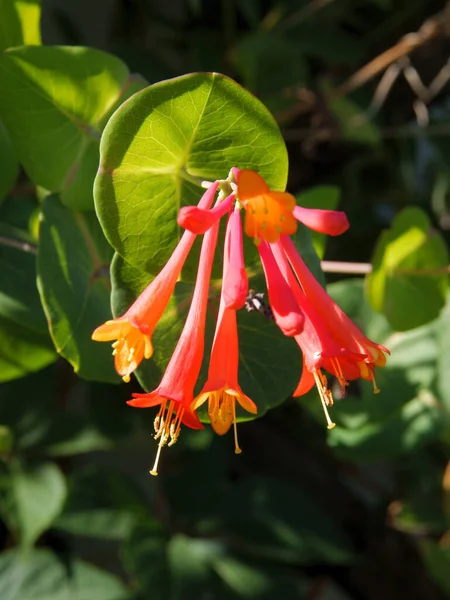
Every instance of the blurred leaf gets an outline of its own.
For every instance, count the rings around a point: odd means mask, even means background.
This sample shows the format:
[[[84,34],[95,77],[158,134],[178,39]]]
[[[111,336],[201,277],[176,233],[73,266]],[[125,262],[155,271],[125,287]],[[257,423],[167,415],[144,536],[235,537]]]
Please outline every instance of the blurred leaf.
[[[272,564],[268,565],[262,562],[254,562],[230,555],[217,557],[213,562],[213,567],[237,598],[252,598],[256,600],[271,600],[276,597],[291,598],[299,600],[308,598],[304,583],[297,570],[287,568]],[[228,591],[226,598],[231,596]]]
[[[438,544],[430,539],[422,543],[423,555],[428,572],[431,577],[440,587],[444,592],[450,594],[450,580],[449,576],[450,568],[450,548],[448,545]]]
[[[202,193],[200,181],[225,178],[232,166],[257,169],[273,189],[284,189],[287,172],[286,148],[276,123],[262,104],[230,79],[216,74],[198,73],[159,83],[136,94],[116,111],[105,129],[101,144],[101,164],[95,186],[96,210],[106,235],[114,249],[130,264],[155,275],[168,259],[181,235],[175,218],[181,205],[196,203]]]
[[[257,95],[267,99],[279,98],[282,94],[283,88],[296,86],[300,87],[306,83],[308,76],[308,71],[301,45],[297,40],[289,39],[284,35],[269,31],[257,31],[245,35],[235,48],[236,55],[235,60],[236,68],[240,74],[246,87]]]
[[[395,219],[390,230],[383,232],[378,242],[373,259],[373,272],[367,276],[367,290],[369,301],[374,309],[384,313],[394,329],[402,331],[417,327],[436,318],[444,305],[448,283],[448,275],[445,271],[449,258],[446,246],[438,232],[431,230],[429,219],[421,209],[411,207],[403,210]]]
[[[9,134],[0,121],[0,163],[3,167],[0,171],[0,204],[14,185],[19,173],[19,165],[17,161],[15,153]]]
[[[27,233],[3,223],[0,223],[0,316],[18,325],[40,334],[44,335],[48,333],[48,328],[36,285],[36,249],[31,238]],[[6,243],[1,243],[2,236]]]
[[[9,454],[12,450],[14,442],[14,435],[10,428],[4,425],[0,425],[0,458],[3,458]]]
[[[44,199],[40,236],[38,259],[38,284],[43,305],[49,322],[50,332],[58,352],[72,364],[75,370],[81,377],[109,382],[120,382],[114,370],[109,348],[104,344],[99,344],[91,340],[92,330],[110,317],[108,267],[112,252],[103,237],[94,214],[90,213],[81,214],[72,212],[62,206],[55,196]]]
[[[32,331],[20,325],[0,316],[0,382],[4,382],[19,378],[42,369],[55,361],[57,357],[48,335]]]
[[[150,593],[153,597],[170,598],[170,577],[167,553],[168,536],[157,522],[148,518],[134,528],[123,548],[123,562],[125,567],[143,591],[146,599]]]
[[[450,295],[448,295],[446,305],[439,318],[439,326],[437,330],[437,387],[439,394],[448,413],[450,413],[450,388],[448,382],[448,376],[450,368]]]
[[[91,600],[125,600],[129,597],[129,593],[122,582],[115,576],[83,561],[75,560],[66,565],[55,555],[47,550],[35,550],[24,553],[11,551],[0,554],[0,597],[4,600]]]
[[[66,497],[66,485],[64,477],[59,468],[53,463],[43,463],[36,465],[22,465],[15,462],[11,471],[11,478],[12,492],[14,499],[14,504],[21,545],[31,547],[44,531],[50,527],[61,511]]]
[[[381,142],[381,136],[380,131],[376,124],[367,116],[355,102],[346,97],[333,97],[333,92],[329,91],[330,94],[328,103],[331,111],[339,123],[342,137],[345,141],[358,143],[370,146],[378,146]],[[325,91],[328,86],[324,85]]]
[[[146,514],[147,508],[132,481],[119,473],[100,470],[95,467],[87,467],[82,470],[74,472],[69,479],[69,497],[64,509],[55,526],[73,534],[96,538],[117,540],[126,538],[130,533],[136,519],[141,514]]]
[[[0,58],[0,114],[8,129],[22,164],[34,183],[53,192],[61,192],[61,201],[68,206],[82,210],[93,209],[92,186],[98,163],[98,145],[104,120],[122,96],[127,97],[127,89],[134,84],[125,65],[116,57],[94,49],[77,47],[50,47],[28,46],[7,51]]]
[[[0,340],[1,344],[0,357],[0,381],[8,381],[38,370],[53,362],[57,357],[52,345],[36,285],[36,260],[34,243],[27,232],[0,221]],[[2,219],[11,217],[11,211],[7,211],[8,202],[2,208]],[[26,205],[19,202],[18,212],[27,214]]]
[[[41,44],[40,25],[41,0],[0,0],[0,10],[2,21],[0,31],[0,52],[13,46],[32,45]]]
[[[223,498],[222,503],[224,520],[228,530],[238,540],[241,551],[255,557],[270,559],[280,562],[310,564],[321,562],[344,564],[352,560],[352,550],[344,533],[315,499],[311,497],[304,491],[279,479],[250,477],[236,484]]]

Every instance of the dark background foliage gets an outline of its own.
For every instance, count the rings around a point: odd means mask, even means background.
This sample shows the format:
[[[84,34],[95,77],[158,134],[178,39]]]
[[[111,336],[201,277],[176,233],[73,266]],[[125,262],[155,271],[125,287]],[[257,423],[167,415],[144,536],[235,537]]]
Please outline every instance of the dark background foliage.
[[[0,317],[2,368],[14,374],[0,388],[0,450],[2,454],[0,481],[0,599],[5,600],[75,600],[274,598],[317,600],[439,600],[450,593],[450,425],[449,421],[450,313],[447,305],[437,319],[404,333],[395,332],[385,316],[370,309],[360,276],[328,274],[329,291],[372,338],[392,348],[390,366],[378,376],[382,393],[374,397],[364,384],[351,384],[348,399],[337,402],[333,414],[339,427],[327,433],[315,393],[285,403],[262,418],[239,426],[243,455],[234,456],[231,437],[216,438],[208,428],[201,432],[184,431],[175,447],[164,453],[159,478],[148,475],[156,448],[151,436],[153,411],[137,411],[124,405],[137,383],[119,386],[82,380],[63,359],[53,360],[52,345],[40,320],[38,295],[28,297],[38,308],[32,328],[41,351],[35,364],[16,338],[21,325]],[[86,45],[113,53],[151,83],[193,71],[218,71],[231,76],[256,95],[273,111],[285,137],[290,155],[289,191],[295,194],[311,190],[310,204],[330,201],[348,213],[352,227],[345,236],[328,241],[325,260],[371,262],[380,234],[403,208],[414,206],[426,212],[432,228],[449,241],[449,186],[450,86],[444,84],[449,53],[450,12],[444,2],[416,0],[119,0],[43,0],[42,33],[44,44]],[[0,208],[0,226],[34,232],[38,199],[23,173]],[[391,63],[404,70],[391,88],[381,78]],[[8,252],[18,252],[6,247],[1,253],[0,278],[8,278]],[[426,93],[436,76],[442,76],[443,86],[434,94]]]

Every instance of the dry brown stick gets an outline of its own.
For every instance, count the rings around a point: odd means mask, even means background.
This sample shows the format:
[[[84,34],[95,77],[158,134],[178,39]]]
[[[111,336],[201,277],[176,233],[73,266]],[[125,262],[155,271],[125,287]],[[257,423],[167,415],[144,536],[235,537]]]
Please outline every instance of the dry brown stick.
[[[346,81],[333,92],[332,97],[341,97],[346,95],[368,82],[391,65],[391,64],[408,55],[414,50],[437,36],[443,29],[443,27],[441,15],[437,15],[423,24],[418,32],[408,34],[395,45],[379,55],[356,72]]]

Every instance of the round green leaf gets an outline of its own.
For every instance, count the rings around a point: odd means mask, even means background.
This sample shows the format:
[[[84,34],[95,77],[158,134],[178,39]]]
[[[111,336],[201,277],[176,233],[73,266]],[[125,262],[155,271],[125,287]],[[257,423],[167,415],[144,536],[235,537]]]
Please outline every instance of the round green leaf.
[[[367,276],[367,292],[369,301],[374,309],[385,314],[392,327],[399,331],[404,331],[424,324],[437,317],[445,302],[448,285],[448,275],[445,270],[449,260],[446,244],[438,232],[431,229],[430,221],[423,211],[415,207],[405,209],[395,218],[391,229],[382,233],[375,251],[373,262],[373,272]]]
[[[95,185],[95,200],[97,213],[108,240],[118,253],[131,264],[155,275],[167,260],[179,239],[180,232],[175,218],[181,205],[197,203],[202,192],[201,181],[225,178],[232,166],[257,170],[266,180],[272,189],[284,189],[287,176],[287,153],[280,131],[267,109],[255,98],[232,80],[217,74],[196,73],[156,84],[136,94],[118,109],[108,123],[102,136],[100,166]]]

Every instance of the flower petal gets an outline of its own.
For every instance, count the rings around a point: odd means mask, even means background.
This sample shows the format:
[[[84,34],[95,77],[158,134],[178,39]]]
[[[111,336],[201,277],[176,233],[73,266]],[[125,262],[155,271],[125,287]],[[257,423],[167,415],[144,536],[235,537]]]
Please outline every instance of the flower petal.
[[[270,304],[276,322],[278,326],[286,336],[294,336],[299,334],[303,331],[304,321],[304,316],[292,291],[280,270],[272,251],[268,243],[263,241],[258,247],[266,278],[268,292]]]
[[[206,210],[195,206],[188,206],[181,208],[177,220],[178,224],[187,230],[197,234],[203,234],[209,229],[223,216],[229,211],[235,198],[234,194],[231,194],[225,199],[210,210]]]
[[[315,231],[332,236],[336,236],[345,232],[349,227],[348,219],[345,213],[340,211],[325,210],[319,209],[312,209],[296,206],[293,210],[293,214],[295,218],[309,228]]]
[[[238,310],[244,306],[248,293],[248,279],[245,267],[243,250],[242,231],[240,215],[240,209],[235,209],[229,219],[227,226],[225,243],[224,267],[222,289],[222,295],[226,308]]]

